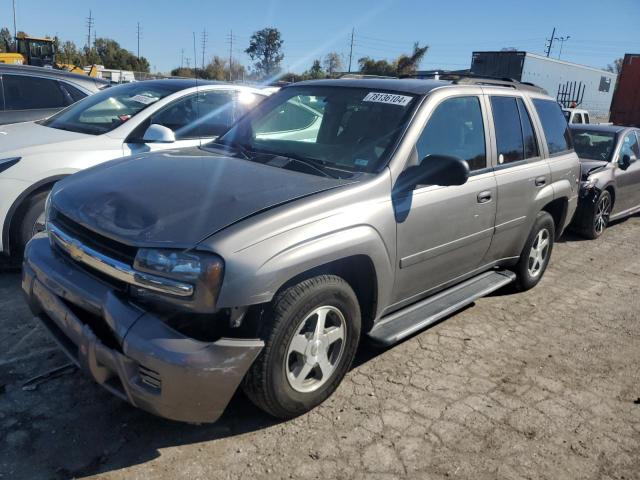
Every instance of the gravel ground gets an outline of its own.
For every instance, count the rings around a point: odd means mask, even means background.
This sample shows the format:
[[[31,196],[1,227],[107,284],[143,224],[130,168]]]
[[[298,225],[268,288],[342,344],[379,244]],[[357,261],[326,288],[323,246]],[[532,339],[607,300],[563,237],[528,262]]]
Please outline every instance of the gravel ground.
[[[293,421],[279,422],[258,411],[239,393],[218,424],[197,426],[168,422],[137,410],[116,399],[77,371],[49,380],[30,392],[22,389],[23,383],[33,376],[68,362],[30,315],[22,299],[18,273],[0,273],[0,478],[19,479],[91,477],[113,479],[337,478],[520,479],[640,479],[640,216],[612,226],[600,240],[590,242],[571,237],[557,244],[550,267],[538,288],[523,294],[501,293],[481,300],[466,310],[386,351],[361,348],[356,364],[336,393],[319,408]]]

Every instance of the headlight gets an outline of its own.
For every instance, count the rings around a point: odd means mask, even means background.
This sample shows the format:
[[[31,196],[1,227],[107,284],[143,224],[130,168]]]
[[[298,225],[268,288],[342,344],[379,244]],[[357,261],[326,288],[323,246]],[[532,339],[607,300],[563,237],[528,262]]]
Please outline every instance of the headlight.
[[[186,252],[177,250],[157,249],[138,249],[134,264],[134,269],[143,272],[192,283],[196,286],[196,294],[210,296],[209,301],[215,302],[223,276],[224,263],[222,259],[215,255],[202,252]],[[206,289],[206,294],[201,291]]]
[[[580,182],[580,188],[585,190],[589,190],[593,188],[596,184],[598,179],[594,178],[590,178],[588,179]]]
[[[45,211],[44,209],[45,217],[45,231],[49,230],[49,225],[51,213],[51,192],[48,193],[45,203]]]
[[[10,157],[12,158],[8,158],[0,159],[0,173],[6,170],[17,163],[21,160],[21,157]]]

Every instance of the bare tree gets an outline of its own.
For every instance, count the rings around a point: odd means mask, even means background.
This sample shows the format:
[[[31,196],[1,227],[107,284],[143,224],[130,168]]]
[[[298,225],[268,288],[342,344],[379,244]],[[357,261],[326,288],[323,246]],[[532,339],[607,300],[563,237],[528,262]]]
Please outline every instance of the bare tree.
[[[336,52],[330,52],[325,56],[324,63],[325,70],[330,77],[334,75],[334,73],[340,71],[342,68],[342,61],[340,55]]]

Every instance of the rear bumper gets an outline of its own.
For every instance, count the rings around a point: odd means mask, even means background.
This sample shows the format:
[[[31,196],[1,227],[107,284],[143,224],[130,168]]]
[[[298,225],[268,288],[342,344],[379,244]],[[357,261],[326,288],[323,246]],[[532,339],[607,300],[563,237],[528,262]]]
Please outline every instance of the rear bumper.
[[[51,248],[47,237],[40,235],[30,242],[25,253],[22,286],[31,308],[67,355],[79,366],[109,391],[137,407],[166,418],[194,423],[213,422],[219,418],[244,376],[264,345],[261,340],[223,339],[213,342],[203,342],[185,336],[172,329],[155,316],[130,303],[107,284],[94,278],[61,254]]]

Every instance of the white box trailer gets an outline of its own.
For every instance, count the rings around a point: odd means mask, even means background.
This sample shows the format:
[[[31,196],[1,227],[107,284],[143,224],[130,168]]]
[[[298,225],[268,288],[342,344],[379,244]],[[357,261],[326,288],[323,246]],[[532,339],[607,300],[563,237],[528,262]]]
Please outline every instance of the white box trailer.
[[[473,52],[470,73],[480,75],[501,78],[512,78],[519,81],[532,83],[546,90],[550,95],[555,97],[566,107],[576,106],[589,111],[592,117],[591,121],[608,122],[617,75],[608,71],[551,58],[544,56],[522,51],[493,51],[491,52]]]

